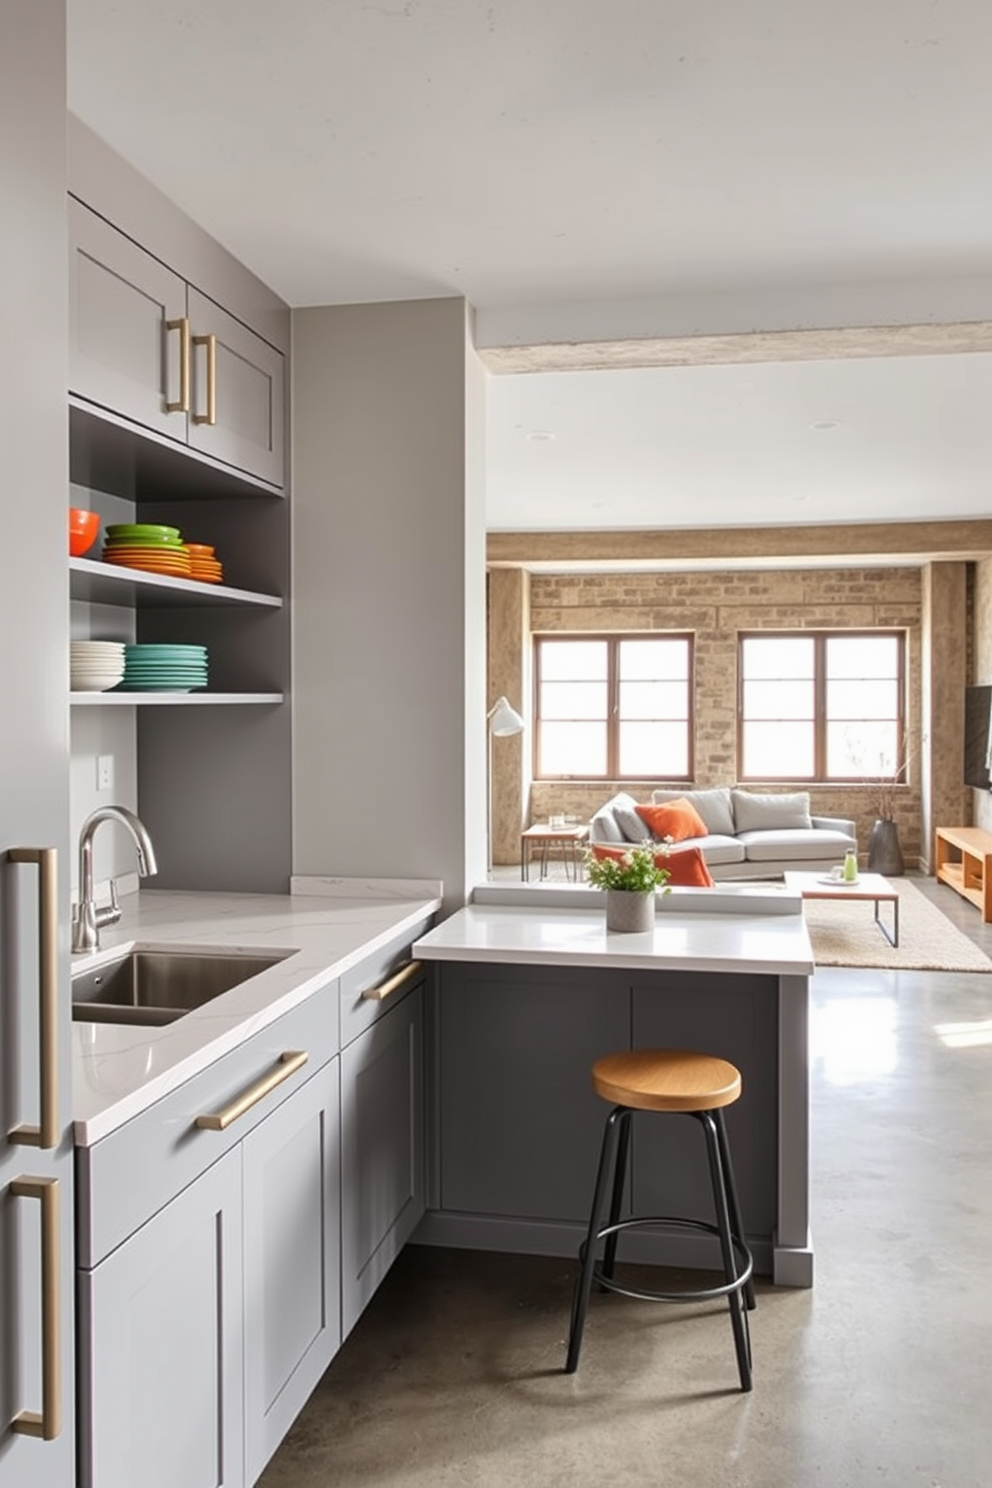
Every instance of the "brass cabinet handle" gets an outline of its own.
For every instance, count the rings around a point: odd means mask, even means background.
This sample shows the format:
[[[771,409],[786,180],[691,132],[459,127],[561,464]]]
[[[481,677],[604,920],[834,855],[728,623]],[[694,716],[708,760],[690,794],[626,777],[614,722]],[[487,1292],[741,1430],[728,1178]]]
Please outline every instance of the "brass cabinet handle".
[[[37,848],[9,848],[7,856],[11,862],[35,864],[39,867],[38,926],[40,1096],[40,1126],[22,1125],[8,1133],[11,1143],[53,1149],[60,1139],[58,1104],[58,896],[57,849],[53,847]]]
[[[229,1105],[219,1112],[197,1116],[194,1123],[198,1128],[222,1132],[305,1064],[309,1057],[307,1051],[286,1051],[282,1055],[276,1068],[251,1087]]]
[[[41,1206],[42,1359],[42,1412],[22,1411],[11,1421],[11,1430],[47,1441],[55,1439],[61,1432],[60,1254],[60,1212],[59,1179],[23,1176],[10,1182],[10,1193],[14,1198],[39,1199]]]
[[[207,406],[205,414],[193,413],[192,421],[195,425],[216,425],[216,336],[212,334],[192,336],[192,345],[197,346],[206,346],[207,383],[206,388],[206,402]]]
[[[178,329],[180,336],[180,376],[179,397],[177,401],[166,401],[165,406],[166,411],[188,413],[190,400],[190,325],[188,317],[167,320],[165,324],[167,333]]]
[[[382,1001],[403,987],[421,971],[422,963],[415,960],[408,963],[387,980],[375,987],[371,987],[363,991],[362,996],[364,1000]]]

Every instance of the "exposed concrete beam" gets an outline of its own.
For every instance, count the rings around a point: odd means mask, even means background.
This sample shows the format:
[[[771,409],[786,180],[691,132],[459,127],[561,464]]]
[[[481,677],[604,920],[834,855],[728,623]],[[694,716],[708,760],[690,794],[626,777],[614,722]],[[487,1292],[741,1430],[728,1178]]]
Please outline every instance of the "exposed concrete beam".
[[[941,355],[992,352],[992,320],[948,323],[765,331],[743,333],[478,347],[479,356],[490,371],[500,374],[655,368],[661,367]]]
[[[992,519],[943,522],[836,524],[776,527],[537,532],[490,532],[487,537],[487,563],[494,567],[518,567],[534,571],[559,569],[572,571],[632,568],[815,566],[836,565],[886,566],[956,560],[975,561],[992,555]]]

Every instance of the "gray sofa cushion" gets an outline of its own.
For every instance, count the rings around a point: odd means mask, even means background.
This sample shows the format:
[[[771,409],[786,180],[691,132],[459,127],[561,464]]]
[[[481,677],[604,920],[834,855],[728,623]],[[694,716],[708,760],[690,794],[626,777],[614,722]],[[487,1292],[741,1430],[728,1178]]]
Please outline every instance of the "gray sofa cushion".
[[[739,834],[737,840],[743,846],[747,860],[751,862],[788,861],[807,859],[829,862],[842,860],[847,840],[843,834],[811,829],[792,829],[746,831]]]
[[[635,800],[629,793],[619,792],[599,809],[590,821],[590,840],[594,842],[621,843],[631,840],[624,835],[616,814],[618,808],[629,810],[636,818]],[[645,837],[650,835],[638,816],[637,820],[644,829]]]
[[[634,843],[639,843],[653,840],[651,830],[637,812],[633,805],[618,804],[614,808],[614,816],[627,841]]]
[[[684,799],[695,808],[710,833],[733,837],[736,829],[729,787],[698,790],[654,790],[652,794],[653,804],[664,804],[675,799]]]
[[[761,794],[735,789],[732,793],[733,810],[737,834],[753,831],[812,830],[809,792]]]
[[[722,865],[744,862],[745,858],[745,848],[742,842],[735,837],[721,834],[712,834],[704,837],[691,839],[679,844],[679,848],[699,847],[703,853],[707,866]]]

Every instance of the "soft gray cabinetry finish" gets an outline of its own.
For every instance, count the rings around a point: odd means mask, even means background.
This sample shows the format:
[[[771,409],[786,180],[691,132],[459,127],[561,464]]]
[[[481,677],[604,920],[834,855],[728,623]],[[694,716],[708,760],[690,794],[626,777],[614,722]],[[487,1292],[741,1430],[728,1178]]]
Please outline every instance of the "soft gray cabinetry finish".
[[[278,488],[284,485],[284,358],[279,351],[146,250],[73,197],[70,201],[70,390],[74,395]]]
[[[81,1428],[82,1488],[175,1488],[179,1484],[240,1488],[244,1483],[244,1402],[241,1328],[242,1270],[241,1153],[236,1147],[165,1207],[92,1272],[80,1273],[80,1322],[89,1339],[89,1357],[83,1372],[84,1395]]]
[[[79,1292],[82,1304],[80,1375],[83,1488],[204,1483],[236,1488],[253,1483],[340,1344],[339,1270],[340,1124],[336,981],[93,1147],[80,1149]],[[200,1128],[196,1117],[215,1115],[277,1068],[283,1055],[305,1049],[309,1061],[221,1131]],[[162,1461],[162,1477],[145,1472],[144,1463]],[[128,1360],[128,1349],[146,1356]]]
[[[342,1222],[342,1335],[347,1336],[424,1213],[424,1166],[422,982],[418,982],[407,994],[343,1049],[341,1058]]]
[[[785,1176],[787,1135],[782,1133],[781,1029],[794,1002],[800,1022],[806,987],[783,988],[777,976],[685,971],[631,973],[616,969],[497,966],[437,963],[437,1135],[430,1149],[429,1212],[419,1238],[429,1242],[574,1255],[587,1220],[607,1104],[592,1091],[590,1068],[600,1055],[633,1047],[697,1048],[723,1056],[742,1069],[743,1096],[727,1115],[744,1218],[759,1267],[794,1285],[801,1274],[782,1251],[806,1246],[805,1166]],[[637,1115],[633,1124],[630,1191],[624,1213],[706,1215],[711,1208],[704,1146],[693,1122]],[[708,1261],[697,1240],[653,1233],[637,1239],[637,1259],[701,1265]],[[793,1119],[804,1140],[805,1092],[798,1092]]]
[[[339,1061],[334,1059],[244,1139],[244,1330],[246,1483],[255,1482],[339,1347],[341,1341],[339,1211],[340,1176]]]
[[[439,1127],[440,1131],[439,1208],[448,1212],[576,1222],[587,1213],[604,1108],[591,1089],[589,1067],[600,1054],[630,1045],[630,1000],[604,979],[592,980],[574,972],[444,964],[440,969]]]
[[[778,1098],[778,995],[774,983],[758,974],[700,977],[691,998],[666,998],[653,991],[649,983],[632,986],[632,1047],[698,1048],[733,1062],[742,1074],[742,1098],[726,1111],[727,1130],[737,1174],[745,1228],[750,1235],[768,1237],[776,1225],[776,1170],[762,1155],[776,1151]],[[632,1207],[636,1213],[708,1214],[712,1202],[702,1133],[695,1121],[635,1116]]]
[[[0,586],[0,694],[4,701],[0,738],[0,1485],[4,1488],[74,1488],[73,1345],[71,1103],[68,1004],[68,731],[65,685],[68,608],[65,579],[67,480],[65,392],[66,329],[65,242],[65,29],[62,5],[0,2],[0,321],[0,447],[3,453],[4,540],[15,555]],[[56,1008],[50,1059],[41,1052],[39,932],[41,877],[39,866],[17,853],[23,848],[55,850],[51,887],[53,933],[50,944]],[[49,1228],[53,1277],[61,1284],[46,1313],[42,1280],[42,1209],[55,1194],[59,1201],[58,1222]],[[43,1094],[38,1074],[44,1061],[52,1098],[52,1131],[40,1134]],[[34,1418],[44,1412],[50,1439],[22,1431],[45,1428]],[[43,1382],[44,1363],[49,1367],[48,1401]]]

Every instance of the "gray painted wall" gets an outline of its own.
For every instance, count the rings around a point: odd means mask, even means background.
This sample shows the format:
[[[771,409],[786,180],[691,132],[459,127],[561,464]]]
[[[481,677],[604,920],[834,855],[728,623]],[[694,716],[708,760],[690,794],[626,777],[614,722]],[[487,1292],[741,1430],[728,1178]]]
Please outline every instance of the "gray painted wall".
[[[293,311],[293,583],[294,873],[443,879],[449,905],[463,903],[466,885],[483,875],[485,850],[484,372],[471,346],[468,306],[459,298],[385,304],[326,307]]]

